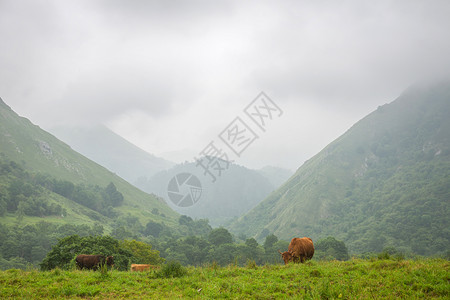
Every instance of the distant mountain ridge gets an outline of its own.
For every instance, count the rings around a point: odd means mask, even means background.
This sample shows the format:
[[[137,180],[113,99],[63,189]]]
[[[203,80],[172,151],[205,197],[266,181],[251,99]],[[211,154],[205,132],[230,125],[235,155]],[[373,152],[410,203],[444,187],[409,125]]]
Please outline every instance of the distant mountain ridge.
[[[382,106],[355,124],[344,134],[302,165],[288,181],[248,213],[229,226],[231,231],[256,237],[260,240],[270,233],[287,240],[294,236],[310,236],[315,240],[331,235],[344,241],[352,252],[381,251],[384,247],[393,246],[405,251],[428,255],[447,251],[450,247],[450,82],[445,82],[429,86],[413,86],[391,103]]]
[[[119,213],[130,214],[145,223],[151,220],[168,224],[177,224],[178,214],[168,207],[164,201],[141,191],[110,171],[73,150],[66,144],[62,142],[52,135],[33,124],[27,119],[19,116],[0,98],[0,154],[2,161],[18,164],[24,171],[30,172],[31,176],[50,176],[50,178],[64,182],[66,181],[81,186],[97,186],[101,189],[106,188],[111,182],[123,196],[123,203],[114,209]],[[48,222],[55,222],[59,223],[70,222],[80,222],[84,224],[92,224],[99,220],[85,217],[90,214],[94,217],[95,213],[86,208],[81,209],[78,204],[73,204],[68,200],[50,192],[49,196],[53,202],[57,202],[70,210],[69,216],[53,216],[44,218]],[[16,180],[13,173],[8,178],[9,167],[5,164],[4,182],[0,182],[0,199],[3,193],[8,193],[7,187],[11,185]],[[114,219],[102,218],[102,224],[108,227]],[[4,221],[13,216],[6,215],[3,220]],[[158,214],[151,213],[158,210]]]
[[[146,192],[153,193],[165,199],[168,204],[177,212],[195,218],[207,218],[213,226],[221,226],[240,216],[255,206],[277,187],[264,175],[259,171],[253,170],[231,163],[227,169],[213,182],[210,177],[205,176],[203,169],[196,166],[196,162],[191,162],[177,165],[170,169],[158,173],[148,180],[138,181],[137,186]],[[198,202],[191,206],[187,207],[180,207],[173,204],[168,197],[168,183],[175,176],[181,173],[187,173],[192,174],[200,180],[202,188],[202,193]],[[272,172],[284,173],[289,172],[282,169],[274,168]],[[268,168],[265,174],[270,174],[273,169]]]
[[[129,182],[135,185],[138,180],[144,178],[149,178],[160,171],[168,169],[172,167],[174,163],[155,156],[143,150],[126,140],[103,125],[98,124],[89,126],[63,126],[52,128],[50,131],[63,141],[70,145],[74,149],[92,160],[104,166]]]
[[[217,184],[211,185],[208,180],[204,180],[203,195],[200,202],[192,207],[177,207],[168,199],[167,186],[170,179],[181,172],[195,173],[199,178],[204,177],[201,170],[193,163],[177,164],[177,165],[147,153],[129,142],[102,125],[85,127],[62,127],[51,129],[54,133],[76,150],[109,169],[136,186],[145,192],[152,193],[162,198],[177,212],[195,218],[208,218],[212,225],[224,225],[232,219],[240,216],[261,201],[271,192],[278,187],[292,175],[291,171],[276,167],[267,166],[259,170],[251,170],[244,167],[231,164],[230,170],[225,171],[223,177],[219,178]]]

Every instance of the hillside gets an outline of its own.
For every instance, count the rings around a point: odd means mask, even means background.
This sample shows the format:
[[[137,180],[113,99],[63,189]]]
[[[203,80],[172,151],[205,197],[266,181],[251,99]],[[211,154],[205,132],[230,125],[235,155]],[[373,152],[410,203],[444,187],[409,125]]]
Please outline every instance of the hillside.
[[[60,126],[49,130],[63,141],[71,146],[73,149],[112,171],[134,185],[139,179],[148,178],[161,171],[168,169],[175,164],[144,151],[102,125],[91,125],[93,126],[79,127]]]
[[[123,195],[123,201],[113,209],[118,215],[130,215],[145,223],[150,220],[172,224],[176,222],[178,215],[163,202],[155,197],[141,191],[108,170],[71,149],[70,147],[53,136],[32,123],[27,119],[19,116],[0,99],[0,154],[3,166],[2,187],[1,194],[11,193],[11,184],[19,182],[33,186],[36,176],[48,177],[47,183],[70,183],[87,195],[85,199],[97,199],[111,182],[116,190]],[[81,210],[80,205],[64,198],[50,189],[46,189],[43,184],[44,191],[33,190],[42,198],[49,199],[56,204],[59,204],[69,212],[66,216],[46,216],[45,222],[70,223],[75,219],[84,224],[94,224],[95,221],[100,221],[107,229],[116,218],[89,218],[85,216],[89,214],[96,215],[89,206],[84,205]],[[0,217],[0,222],[6,222],[15,216],[10,214]],[[24,224],[33,219],[25,214]],[[153,214],[152,211],[158,210],[159,214]],[[19,189],[18,195],[25,193]],[[12,169],[7,165],[14,165]]]
[[[357,123],[344,134],[326,147],[314,157],[304,163],[288,181],[247,214],[230,226],[230,231],[256,237],[260,240],[271,232],[283,239],[289,239],[295,236],[309,236],[316,240],[330,235],[344,241],[351,252],[379,251],[388,245],[404,250],[426,255],[444,252],[450,248],[450,226],[450,86],[448,82],[429,86],[414,86],[406,91],[392,103],[381,106]]]
[[[207,218],[213,226],[223,225],[227,222],[244,214],[256,205],[276,188],[269,180],[258,171],[248,169],[242,166],[230,163],[229,169],[224,170],[221,176],[217,178],[216,182],[212,182],[211,178],[204,175],[202,167],[196,167],[196,163],[187,163],[177,165],[170,169],[158,173],[148,180],[141,180],[136,185],[146,192],[153,193],[165,199],[174,210],[181,214],[196,218]],[[201,197],[198,202],[191,206],[187,207],[180,207],[173,204],[168,197],[168,182],[176,175],[185,172],[193,174],[201,181],[202,191]],[[267,174],[275,174],[275,170],[267,169]]]

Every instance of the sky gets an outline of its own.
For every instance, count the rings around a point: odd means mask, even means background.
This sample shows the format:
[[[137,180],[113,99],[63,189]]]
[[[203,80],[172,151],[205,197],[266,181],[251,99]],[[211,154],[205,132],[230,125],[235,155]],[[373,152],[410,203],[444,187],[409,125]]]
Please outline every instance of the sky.
[[[59,126],[85,126],[103,124],[131,142],[150,153],[176,162],[191,161],[211,145],[236,163],[252,168],[259,168],[269,165],[295,170],[366,115],[381,105],[392,101],[414,83],[447,76],[450,69],[450,1],[202,1],[36,0],[30,1],[0,0],[0,97],[15,111],[46,130]],[[265,102],[280,110],[265,110],[261,105],[259,112],[265,122],[263,130],[244,111],[264,102],[258,97],[262,91],[270,99]],[[232,150],[240,140],[246,148],[237,155]],[[248,127],[234,127],[236,118]],[[257,138],[246,144],[250,131]]]

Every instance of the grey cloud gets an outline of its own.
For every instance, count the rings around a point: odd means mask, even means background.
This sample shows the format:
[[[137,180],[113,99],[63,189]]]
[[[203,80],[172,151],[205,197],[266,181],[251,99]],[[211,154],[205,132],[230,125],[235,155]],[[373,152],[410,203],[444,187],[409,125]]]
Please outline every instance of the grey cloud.
[[[450,39],[447,32],[450,27],[450,1],[444,1],[206,1],[25,1],[3,0],[0,4],[0,96],[20,113],[39,123],[85,120],[93,122],[114,122],[129,110],[139,111],[161,124],[161,130],[178,124],[167,124],[189,109],[190,118],[213,124],[205,110],[208,99],[218,107],[236,100],[227,99],[226,94],[241,99],[244,104],[263,90],[284,108],[295,102],[321,108],[335,118],[327,118],[330,127],[348,117],[358,119],[379,105],[392,100],[404,89],[413,83],[427,78],[448,76],[450,72]],[[194,139],[203,133],[195,133],[189,138]],[[163,138],[171,139],[168,132]]]
[[[209,29],[208,23],[214,24],[218,19],[226,17],[233,13],[235,9],[235,3],[232,1],[213,1],[201,0],[185,1],[181,0],[167,1],[148,1],[140,0],[124,1],[116,0],[110,1],[107,0],[90,3],[91,9],[95,11],[100,20],[106,25],[115,28],[128,31],[126,34],[143,33],[150,28],[157,31],[164,32],[164,34],[187,35],[195,35]]]
[[[414,82],[423,80],[430,77],[448,76],[450,61],[446,53],[450,53],[450,40],[447,33],[450,23],[446,16],[450,14],[449,2],[435,1],[433,5],[425,5],[422,1],[400,2],[377,1],[352,3],[356,5],[345,5],[334,3],[327,7],[321,4],[313,4],[312,10],[301,10],[301,2],[293,10],[282,12],[292,17],[282,21],[272,32],[266,33],[265,47],[275,52],[265,52],[267,64],[256,67],[249,81],[252,86],[263,86],[282,97],[293,97],[312,99],[337,109],[341,108],[346,110],[361,106],[380,104],[380,101],[390,101],[392,97]]]

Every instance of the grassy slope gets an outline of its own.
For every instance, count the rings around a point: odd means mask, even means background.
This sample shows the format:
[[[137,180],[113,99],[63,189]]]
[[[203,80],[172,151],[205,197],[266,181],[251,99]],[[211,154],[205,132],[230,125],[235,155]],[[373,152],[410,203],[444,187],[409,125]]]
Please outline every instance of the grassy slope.
[[[384,234],[380,219],[389,213],[396,213],[396,219],[390,220],[387,225],[396,228],[398,223],[406,223],[427,214],[439,222],[423,229],[435,234],[441,232],[445,238],[445,224],[448,220],[444,213],[450,210],[448,203],[448,187],[450,183],[450,125],[449,84],[430,90],[412,89],[401,96],[398,100],[379,108],[359,122],[298,169],[296,173],[282,186],[246,215],[242,217],[230,227],[231,231],[258,237],[264,230],[275,233],[278,237],[289,239],[293,236],[310,236],[315,239],[333,235],[350,244],[350,251],[357,237],[366,241],[371,228],[377,225],[376,230]],[[428,167],[438,180],[430,183],[430,177],[421,171]],[[386,242],[396,242],[393,233],[386,233]],[[356,251],[371,251],[363,245]],[[416,210],[410,208],[401,210],[409,204],[416,206]],[[402,237],[406,245],[409,237]],[[422,187],[420,193],[413,188]],[[427,201],[432,201],[429,206],[423,204]],[[436,195],[427,199],[427,195]],[[393,186],[390,182],[399,183]]]
[[[20,164],[28,171],[50,174],[54,178],[67,180],[76,183],[93,184],[106,187],[111,181],[124,196],[124,204],[117,209],[123,212],[128,212],[138,217],[143,221],[151,219],[160,222],[164,220],[167,224],[174,223],[178,215],[164,203],[152,196],[139,190],[118,176],[73,150],[67,145],[32,123],[27,119],[19,116],[0,100],[0,153],[8,159]],[[157,208],[164,216],[151,214],[152,208]],[[45,150],[49,146],[51,151]]]
[[[189,268],[186,276],[180,278],[162,279],[156,278],[152,272],[137,273],[112,271],[102,276],[101,272],[83,271],[67,271],[55,270],[47,272],[11,270],[0,272],[0,298],[15,297],[35,299],[40,298],[54,298],[75,297],[156,299],[169,298],[203,298],[207,299],[220,298],[245,299],[253,298],[258,299],[291,298],[322,299],[379,299],[410,298],[447,299],[450,295],[449,261],[435,259],[398,261],[388,260],[353,260],[345,262],[318,262],[312,261],[302,265],[270,265],[262,267],[240,267],[230,266],[222,268],[214,266],[195,268]]]

